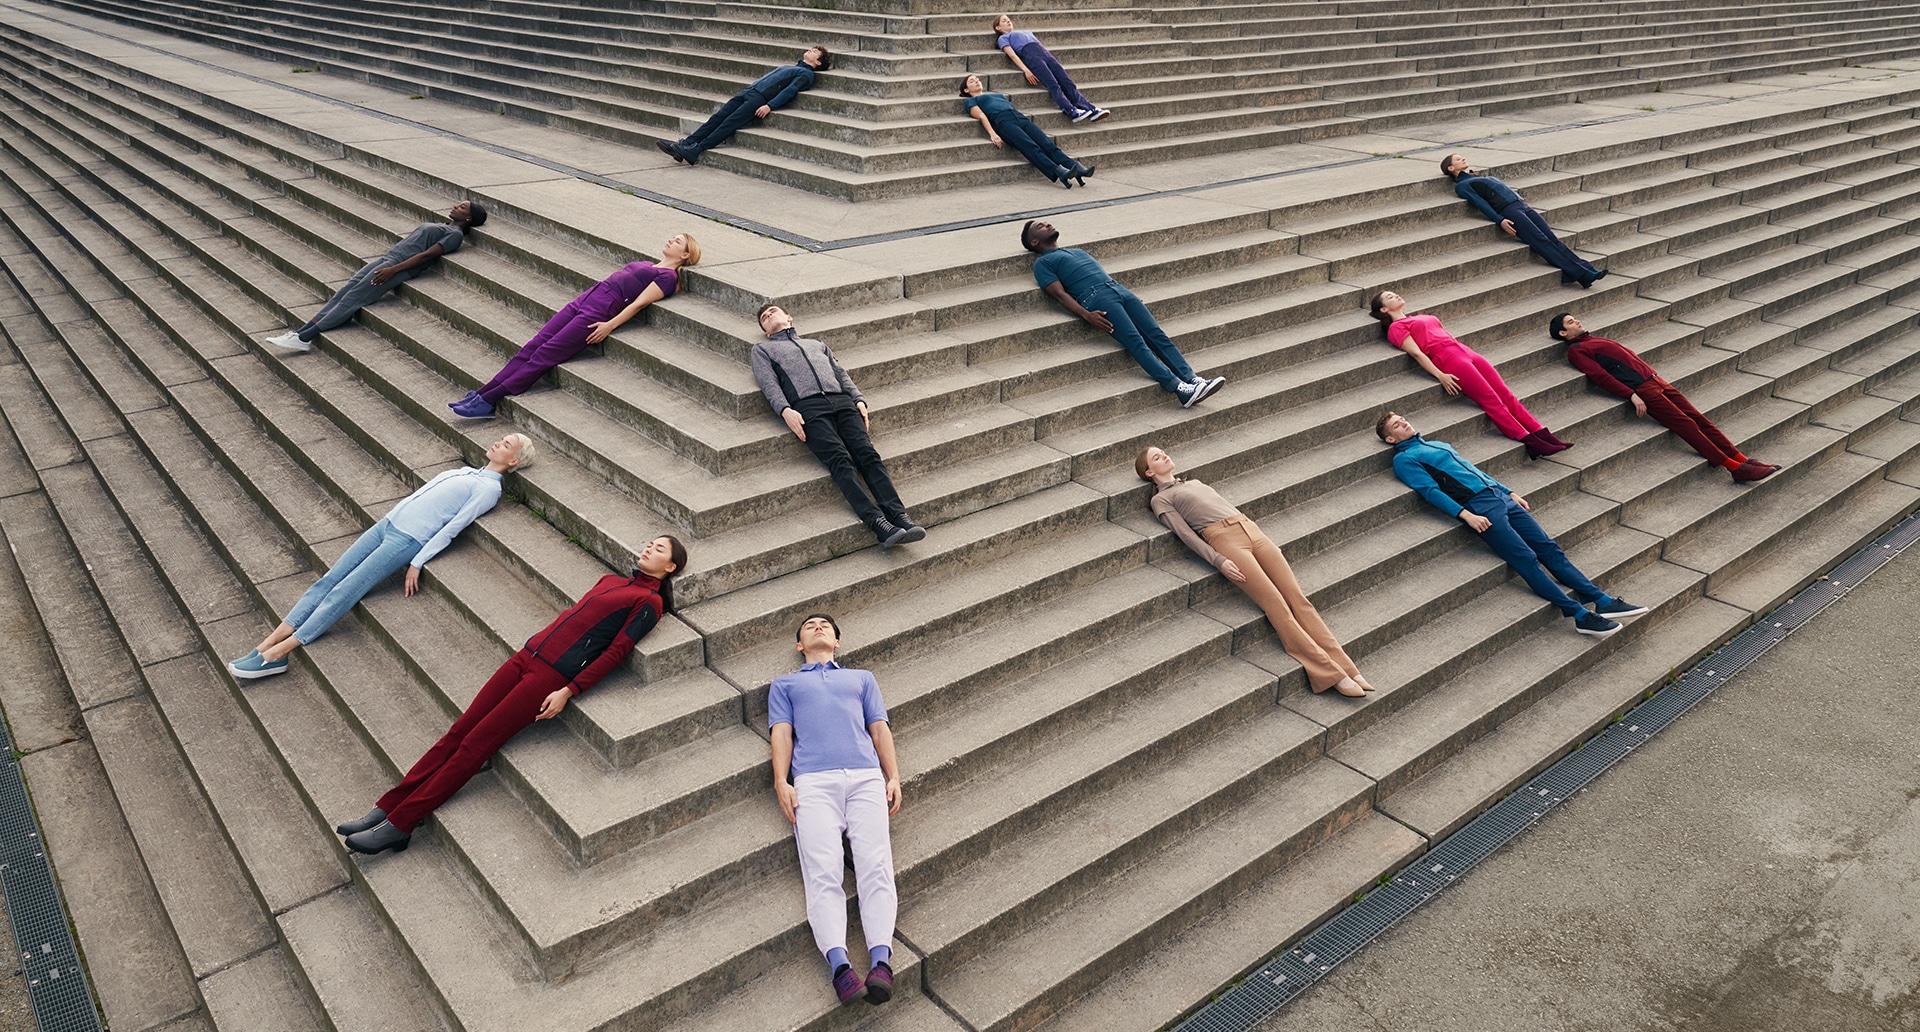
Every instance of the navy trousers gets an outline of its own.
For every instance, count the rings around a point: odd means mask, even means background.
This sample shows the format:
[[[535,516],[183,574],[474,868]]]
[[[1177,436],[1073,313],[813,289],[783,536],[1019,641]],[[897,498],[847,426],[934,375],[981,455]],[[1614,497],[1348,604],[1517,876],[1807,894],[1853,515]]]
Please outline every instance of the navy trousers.
[[[756,120],[755,111],[767,102],[755,90],[747,89],[737,94],[720,107],[710,118],[691,134],[678,142],[677,147],[690,160],[696,159],[701,152],[723,143],[740,129]]]
[[[1078,163],[1059,149],[1052,139],[1025,115],[1016,111],[993,120],[994,129],[1005,141],[1020,151],[1033,166],[1052,180],[1058,180],[1063,169],[1069,171],[1078,167]]]
[[[1513,502],[1507,493],[1491,487],[1474,495],[1463,507],[1489,520],[1492,525],[1480,535],[1492,550],[1517,571],[1537,596],[1557,606],[1565,616],[1575,617],[1585,608],[1580,604],[1606,601],[1610,598],[1572,564],[1558,544],[1549,536],[1528,511]]]
[[[1518,201],[1501,211],[1501,217],[1513,223],[1517,237],[1550,263],[1560,269],[1565,276],[1579,282],[1590,282],[1600,271],[1578,256],[1557,237],[1545,219],[1523,201]]]

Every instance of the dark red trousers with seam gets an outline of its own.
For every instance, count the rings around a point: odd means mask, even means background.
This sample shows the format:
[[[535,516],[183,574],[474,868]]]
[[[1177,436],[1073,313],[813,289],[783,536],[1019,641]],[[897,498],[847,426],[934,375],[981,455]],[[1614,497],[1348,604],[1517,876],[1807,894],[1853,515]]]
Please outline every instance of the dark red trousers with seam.
[[[505,662],[487,682],[448,732],[415,763],[402,780],[376,803],[396,829],[410,833],[416,824],[459,790],[502,745],[534,720],[549,693],[566,686],[569,680],[545,662],[523,649]]]
[[[1710,420],[1696,409],[1680,391],[1663,380],[1646,382],[1633,390],[1646,405],[1648,416],[1682,438],[1701,455],[1714,464],[1724,466],[1742,454]]]

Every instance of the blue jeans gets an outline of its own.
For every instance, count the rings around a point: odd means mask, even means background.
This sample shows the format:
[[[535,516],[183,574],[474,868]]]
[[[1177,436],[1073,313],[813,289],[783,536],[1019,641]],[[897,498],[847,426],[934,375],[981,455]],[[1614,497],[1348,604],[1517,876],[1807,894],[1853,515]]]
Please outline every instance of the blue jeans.
[[[1566,556],[1561,548],[1525,509],[1514,503],[1507,493],[1493,487],[1475,494],[1463,507],[1491,521],[1491,526],[1479,535],[1492,550],[1517,571],[1537,596],[1557,606],[1565,616],[1576,617],[1584,608],[1559,587],[1563,583],[1582,603],[1606,602],[1611,598],[1591,582]]]
[[[1086,297],[1077,300],[1088,311],[1102,311],[1113,324],[1112,335],[1153,379],[1169,392],[1177,391],[1178,387],[1195,379],[1195,373],[1142,301],[1130,291],[1110,280],[1089,291]]]
[[[756,121],[755,111],[767,102],[758,92],[747,88],[729,99],[701,126],[675,145],[689,161],[696,160],[702,152],[724,142],[740,129]]]
[[[1545,219],[1523,201],[1517,201],[1501,211],[1501,218],[1512,221],[1518,238],[1551,264],[1560,269],[1564,276],[1579,282],[1589,282],[1597,275],[1598,270],[1576,254],[1557,237]]]
[[[295,628],[294,637],[303,645],[310,644],[329,629],[349,609],[380,582],[406,565],[422,546],[417,540],[392,528],[384,518],[359,537],[322,578],[305,593],[283,620]]]
[[[1003,140],[1018,149],[1028,161],[1050,179],[1057,181],[1064,171],[1068,173],[1079,167],[1079,163],[1060,150],[1052,139],[1025,115],[1016,111],[993,120],[993,127]]]

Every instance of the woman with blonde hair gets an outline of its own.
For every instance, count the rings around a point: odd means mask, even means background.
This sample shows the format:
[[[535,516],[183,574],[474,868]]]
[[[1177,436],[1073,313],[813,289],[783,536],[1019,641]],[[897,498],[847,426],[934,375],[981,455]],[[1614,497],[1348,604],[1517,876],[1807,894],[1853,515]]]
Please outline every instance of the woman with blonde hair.
[[[1189,548],[1222,573],[1260,607],[1279,636],[1286,652],[1304,667],[1312,692],[1319,694],[1330,688],[1355,699],[1374,689],[1360,673],[1299,586],[1280,549],[1258,527],[1210,487],[1196,480],[1176,478],[1174,460],[1162,449],[1150,445],[1136,455],[1135,474],[1155,485],[1149,504],[1153,514]]]
[[[522,433],[509,433],[486,449],[486,466],[444,471],[400,502],[350,546],[319,581],[304,594],[278,626],[247,655],[226,664],[236,678],[256,679],[287,671],[287,657],[295,648],[315,641],[370,590],[401,567],[407,566],[404,591],[409,598],[418,591],[419,577],[426,563],[444,549],[468,524],[491,509],[501,497],[503,472],[529,467],[535,456],[535,443]]]
[[[675,294],[684,268],[699,264],[701,249],[690,233],[672,236],[662,247],[660,262],[633,261],[582,293],[556,313],[487,384],[448,406],[455,414],[467,418],[490,418],[502,398],[523,393],[550,369],[573,358],[588,346],[602,341],[648,306]]]

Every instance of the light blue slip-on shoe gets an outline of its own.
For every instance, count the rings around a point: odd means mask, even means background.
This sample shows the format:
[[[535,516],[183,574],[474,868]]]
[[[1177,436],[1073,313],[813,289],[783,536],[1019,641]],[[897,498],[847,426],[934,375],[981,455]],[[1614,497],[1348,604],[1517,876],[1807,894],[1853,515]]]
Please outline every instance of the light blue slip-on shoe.
[[[255,679],[285,672],[288,668],[288,660],[284,657],[276,661],[266,661],[256,649],[240,659],[228,663],[227,667],[235,677],[245,679]]]

